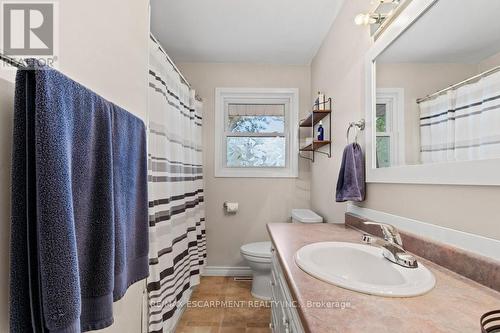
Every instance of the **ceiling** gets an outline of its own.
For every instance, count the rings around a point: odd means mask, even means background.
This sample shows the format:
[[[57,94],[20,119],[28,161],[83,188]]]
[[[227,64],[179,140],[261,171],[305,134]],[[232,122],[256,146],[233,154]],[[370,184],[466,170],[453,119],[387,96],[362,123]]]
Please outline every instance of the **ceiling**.
[[[500,20],[498,16],[500,12],[500,0],[471,0],[467,1],[447,0],[439,0],[436,4],[394,42],[377,60],[381,62],[399,63],[408,62],[437,63],[477,63],[495,54],[500,52]]]
[[[151,0],[151,30],[175,62],[215,62],[248,63],[300,64],[309,64],[316,53],[334,20],[343,0],[183,0]]]

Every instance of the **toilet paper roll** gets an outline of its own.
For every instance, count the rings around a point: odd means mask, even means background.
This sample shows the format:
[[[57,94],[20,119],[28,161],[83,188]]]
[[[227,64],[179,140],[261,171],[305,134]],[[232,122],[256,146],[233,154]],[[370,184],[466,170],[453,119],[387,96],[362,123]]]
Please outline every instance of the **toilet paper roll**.
[[[236,202],[225,202],[224,204],[224,208],[225,208],[227,213],[236,213],[238,210],[238,203]]]

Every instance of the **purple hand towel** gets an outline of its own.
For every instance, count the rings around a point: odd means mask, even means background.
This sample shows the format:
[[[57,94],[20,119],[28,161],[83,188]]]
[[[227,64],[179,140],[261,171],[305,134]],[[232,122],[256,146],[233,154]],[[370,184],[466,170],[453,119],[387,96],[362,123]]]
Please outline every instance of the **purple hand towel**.
[[[363,152],[359,144],[355,143],[346,145],[343,154],[342,162],[339,174],[336,190],[336,202],[355,201],[359,202],[365,200],[365,176]]]

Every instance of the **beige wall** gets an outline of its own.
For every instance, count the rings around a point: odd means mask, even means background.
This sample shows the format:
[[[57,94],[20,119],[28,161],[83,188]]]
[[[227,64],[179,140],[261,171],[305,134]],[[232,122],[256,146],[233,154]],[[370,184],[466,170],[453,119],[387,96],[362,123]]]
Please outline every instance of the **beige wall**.
[[[346,141],[345,137],[348,123],[361,119],[364,111],[364,68],[365,54],[370,44],[368,28],[355,26],[353,20],[356,15],[371,8],[370,0],[359,0],[355,1],[345,1],[343,6],[311,65],[311,92],[323,91],[329,97],[333,98],[332,129],[333,140],[332,149],[332,158],[328,159],[321,155],[312,165],[311,172],[311,207],[330,222],[344,223],[345,203],[335,203],[335,190],[342,154]]]
[[[481,72],[492,68],[498,66],[500,66],[500,52],[486,59],[480,63],[479,67],[479,71]]]
[[[345,204],[334,203],[335,184],[337,179],[342,150],[345,144],[345,133],[348,122],[364,118],[364,89],[365,85],[364,66],[365,55],[371,44],[367,28],[354,25],[353,16],[370,8],[370,0],[345,1],[336,21],[312,63],[311,70],[311,91],[323,90],[334,99],[334,108],[333,129],[338,139],[334,141],[332,159],[319,158],[312,166],[311,185],[311,207],[327,217],[330,222],[344,222]],[[500,195],[500,187],[425,185],[389,184],[368,184],[367,199],[361,206],[431,223],[493,238],[500,239],[500,206],[498,202]]]
[[[145,120],[147,109],[147,99],[146,88],[147,76],[149,23],[148,18],[148,0],[126,0],[126,4],[119,0],[102,1],[94,0],[88,1],[67,0],[59,2],[60,24],[60,70],[79,82]],[[0,289],[0,332],[8,332],[8,292],[10,200],[10,169],[12,134],[13,75],[0,70],[0,179],[1,183],[0,192]],[[145,283],[141,282],[132,286],[122,300],[114,305],[115,321],[114,325],[103,331],[110,332],[125,332],[136,333],[141,331],[142,288]]]
[[[239,253],[240,246],[248,242],[263,241],[269,239],[265,225],[269,222],[282,222],[288,220],[291,208],[309,208],[309,166],[307,161],[299,159],[299,179],[261,178],[214,178],[214,95],[216,87],[300,88],[300,112],[304,115],[310,103],[310,75],[309,66],[248,65],[244,64],[220,64],[180,63],[180,69],[203,99],[204,110],[203,123],[205,198],[207,224],[207,260],[209,266],[246,266]],[[223,208],[223,201],[239,201],[239,212],[233,216],[224,215]]]

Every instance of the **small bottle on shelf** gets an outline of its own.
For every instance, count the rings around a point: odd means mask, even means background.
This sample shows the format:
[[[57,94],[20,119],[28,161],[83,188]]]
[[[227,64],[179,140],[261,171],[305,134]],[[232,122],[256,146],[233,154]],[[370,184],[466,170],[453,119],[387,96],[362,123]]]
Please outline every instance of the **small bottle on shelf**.
[[[318,93],[318,99],[317,97],[318,103],[318,110],[325,110],[325,95],[323,93],[319,92]]]
[[[319,124],[317,134],[317,140],[319,141],[323,141],[324,139],[324,129],[322,125],[322,121],[320,121]]]

